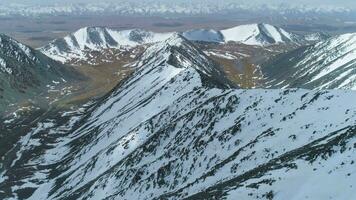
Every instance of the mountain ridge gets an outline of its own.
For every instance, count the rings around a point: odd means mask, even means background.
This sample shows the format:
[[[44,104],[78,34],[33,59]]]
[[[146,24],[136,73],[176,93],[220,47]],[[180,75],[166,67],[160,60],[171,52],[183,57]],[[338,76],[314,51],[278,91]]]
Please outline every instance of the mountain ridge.
[[[314,91],[298,89],[272,90],[259,89],[251,90],[234,89],[224,81],[217,84],[215,80],[210,78],[219,70],[216,65],[190,42],[178,36],[174,36],[163,42],[154,44],[142,55],[135,72],[101,100],[86,108],[58,114],[67,120],[53,116],[38,123],[36,127],[19,143],[20,151],[0,176],[4,183],[0,185],[0,190],[5,191],[4,197],[18,197],[20,193],[23,199],[191,199],[221,198],[232,199],[237,197],[244,199],[276,199],[295,198],[309,196],[315,198],[322,197],[337,198],[342,190],[345,197],[353,194],[354,178],[354,166],[352,165],[355,139],[356,107],[351,103],[356,94],[351,91]],[[337,180],[339,184],[346,187],[329,187],[329,180]],[[25,169],[27,173],[14,177],[10,175]],[[290,193],[296,186],[300,186],[298,192]],[[320,187],[328,187],[328,190],[321,190]],[[319,180],[319,184],[315,184],[315,179]]]
[[[267,24],[260,23],[260,24],[241,25],[230,29],[226,29],[221,31],[225,38],[226,43],[230,41],[236,42],[240,42],[244,44],[253,45],[262,45],[260,46],[282,43],[289,43],[293,44],[298,42],[297,36],[290,33],[287,33],[284,29],[280,28]]]
[[[86,55],[85,51],[99,51],[103,49],[113,48],[114,49],[127,48],[131,48],[136,46],[140,44],[152,43],[158,41],[164,40],[171,35],[159,34],[160,33],[154,34],[151,32],[145,31],[138,29],[119,31],[114,30],[104,27],[85,27],[63,38],[57,39],[45,46],[38,49],[48,56],[63,63],[64,63],[72,59],[76,59],[83,60],[87,59],[88,55]]]
[[[274,5],[265,4],[259,5],[230,1],[219,3],[209,0],[211,1],[201,1],[191,4],[188,7],[187,1],[170,3],[168,4],[164,1],[156,2],[158,1],[138,2],[126,1],[120,2],[120,5],[111,3],[95,3],[79,4],[71,3],[53,4],[41,5],[15,4],[0,4],[1,14],[5,16],[30,16],[34,17],[38,16],[55,15],[59,15],[63,14],[70,15],[101,14],[118,14],[126,16],[136,15],[143,16],[165,15],[192,16],[204,14],[215,14],[224,12],[230,14],[238,12],[250,12],[256,14],[263,15],[266,11],[270,14],[285,16],[293,16],[297,14],[311,15],[342,14],[347,14],[352,13],[354,9],[347,7],[339,7],[325,5],[313,6],[303,4],[293,5],[280,4]],[[141,9],[133,9],[135,8],[143,8]]]

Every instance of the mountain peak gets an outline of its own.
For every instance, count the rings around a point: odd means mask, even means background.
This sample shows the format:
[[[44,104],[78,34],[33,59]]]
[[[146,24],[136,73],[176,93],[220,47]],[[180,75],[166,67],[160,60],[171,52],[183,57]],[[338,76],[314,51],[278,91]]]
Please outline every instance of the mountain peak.
[[[173,67],[183,69],[193,69],[200,74],[203,85],[208,86],[227,88],[235,87],[228,78],[227,78],[222,70],[220,65],[213,61],[202,51],[197,48],[192,42],[188,40],[179,33],[175,33],[170,37],[162,42],[158,42],[147,49],[142,58],[140,63],[148,63],[154,61],[158,65],[165,63]]]
[[[156,47],[157,46],[158,47],[162,46],[167,48],[175,46],[175,47],[179,47],[180,46],[185,44],[183,43],[188,43],[189,41],[180,34],[178,33],[173,33],[172,35],[165,40],[161,42],[157,43]]]
[[[70,43],[71,40],[72,42],[71,46],[76,46],[83,50],[83,49],[87,48],[92,49],[97,49],[103,46],[108,47],[114,47],[118,45],[116,41],[112,38],[107,29],[108,28],[100,27],[87,27],[80,29],[71,35],[66,37],[65,40]]]
[[[254,24],[249,24],[241,25],[226,29],[222,30],[200,29],[183,32],[184,37],[188,38],[190,40],[194,41],[213,42],[218,43],[235,42],[248,45],[265,46],[279,44],[296,44],[300,41],[299,36],[288,32],[281,28],[265,23],[256,23]]]
[[[63,38],[57,39],[53,41],[49,44],[39,49],[46,55],[54,59],[63,63],[66,63],[72,60],[85,60],[89,57],[86,52],[95,51],[99,51],[105,49],[109,49],[132,48],[138,46],[136,45],[148,44],[164,40],[171,36],[171,33],[155,33],[147,31],[140,29],[135,29],[119,31],[104,27],[84,27],[71,34],[70,34]]]
[[[261,23],[256,24],[250,24],[242,25],[227,29],[221,31],[224,36],[226,42],[230,41],[243,43],[249,45],[261,45],[259,46],[286,43],[296,43],[296,36],[288,32],[281,28],[269,24]]]

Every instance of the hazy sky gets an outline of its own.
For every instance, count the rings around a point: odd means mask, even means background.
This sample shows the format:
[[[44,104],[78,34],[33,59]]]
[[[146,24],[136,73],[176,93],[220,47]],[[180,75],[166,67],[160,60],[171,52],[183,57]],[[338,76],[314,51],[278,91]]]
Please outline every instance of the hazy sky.
[[[282,3],[289,4],[300,5],[302,4],[315,6],[324,5],[348,7],[352,7],[355,8],[356,6],[356,0],[248,0],[247,2],[253,4],[278,4]],[[95,0],[0,0],[0,3],[13,3],[36,4],[40,4],[63,3],[86,3],[109,2],[120,2],[125,1],[134,2],[143,1],[141,2],[150,1],[156,1],[154,0],[99,0],[101,1]],[[202,2],[207,1],[205,2],[214,1],[212,0],[158,0],[157,1],[171,2],[170,3],[179,1],[188,2],[192,2],[197,1]],[[225,2],[223,1],[239,3],[240,2],[245,2],[247,1],[245,0],[220,0],[218,1]],[[219,0],[214,0],[215,2]]]

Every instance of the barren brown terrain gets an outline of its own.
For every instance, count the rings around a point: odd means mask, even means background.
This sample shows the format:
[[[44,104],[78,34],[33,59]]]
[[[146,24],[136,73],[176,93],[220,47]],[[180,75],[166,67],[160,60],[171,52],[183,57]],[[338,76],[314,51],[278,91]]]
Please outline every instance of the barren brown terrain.
[[[256,88],[260,86],[263,82],[263,76],[259,66],[266,61],[272,57],[289,50],[296,48],[296,46],[287,46],[285,45],[271,46],[264,48],[257,46],[251,46],[232,42],[225,44],[203,43],[197,43],[198,46],[210,57],[222,66],[229,79],[236,83],[239,87],[248,89],[251,88]]]

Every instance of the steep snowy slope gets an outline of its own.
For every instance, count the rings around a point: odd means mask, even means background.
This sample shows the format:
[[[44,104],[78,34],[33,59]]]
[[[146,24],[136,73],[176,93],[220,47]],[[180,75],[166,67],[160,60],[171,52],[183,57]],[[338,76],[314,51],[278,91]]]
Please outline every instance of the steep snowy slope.
[[[0,115],[3,114],[4,108],[9,105],[28,98],[32,98],[41,93],[43,93],[48,90],[47,85],[57,85],[61,84],[64,85],[68,82],[82,78],[69,67],[52,60],[41,53],[26,46],[5,35],[0,34],[0,111]]]
[[[267,63],[262,67],[261,67],[268,81],[266,85],[273,88],[289,87],[290,88],[298,87],[310,89],[356,89],[356,34],[346,34],[337,36],[308,47],[303,47],[294,51],[281,55]]]
[[[354,199],[354,187],[356,186],[354,169],[356,133],[356,107],[351,101],[356,98],[356,93],[352,91],[265,90],[246,90],[234,89],[216,64],[182,37],[176,35],[163,42],[150,47],[141,59],[137,71],[100,101],[76,112],[63,113],[38,123],[37,127],[19,142],[19,150],[5,156],[9,162],[0,173],[0,198],[33,199],[189,199],[301,199],[309,197],[313,199]]]
[[[121,49],[131,48],[141,44],[154,43],[152,42],[162,41],[166,39],[173,34],[168,33],[166,34],[155,33],[137,29],[132,30],[118,31],[107,28],[101,27],[85,27],[63,38],[55,40],[49,44],[39,49],[45,54],[50,57],[63,63],[69,62],[74,59],[85,60],[89,57],[88,53],[92,51],[100,51],[111,48],[116,49]]]

